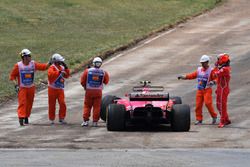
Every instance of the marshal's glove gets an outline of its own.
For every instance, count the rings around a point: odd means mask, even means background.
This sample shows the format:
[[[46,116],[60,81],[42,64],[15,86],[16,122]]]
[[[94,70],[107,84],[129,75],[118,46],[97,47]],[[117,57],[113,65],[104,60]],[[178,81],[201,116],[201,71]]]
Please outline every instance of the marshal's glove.
[[[177,80],[183,80],[187,78],[183,75],[179,75],[177,78],[179,79]]]
[[[217,67],[219,66],[218,62],[219,61],[215,62],[214,66]]]
[[[68,74],[64,71],[60,71],[61,75],[64,77]]]
[[[50,60],[48,62],[49,65],[52,65],[54,62],[52,58],[50,58]]]
[[[66,63],[65,62],[61,62],[61,65],[64,66],[65,69],[68,69],[68,67]]]
[[[211,87],[214,85],[216,85],[216,82],[214,81],[209,81],[208,85]]]
[[[20,89],[19,86],[20,85],[16,85],[14,86],[15,88],[16,93],[18,93]]]

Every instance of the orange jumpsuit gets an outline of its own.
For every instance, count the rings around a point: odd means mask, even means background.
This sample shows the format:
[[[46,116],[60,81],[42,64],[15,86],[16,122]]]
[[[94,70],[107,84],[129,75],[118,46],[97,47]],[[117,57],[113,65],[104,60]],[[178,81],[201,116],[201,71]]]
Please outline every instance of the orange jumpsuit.
[[[89,121],[90,113],[93,106],[93,122],[97,122],[99,120],[100,116],[100,111],[102,96],[103,83],[106,84],[108,84],[109,80],[109,76],[107,72],[103,71],[102,69],[94,68],[89,68],[84,71],[81,77],[81,84],[84,88],[86,90],[84,102],[83,113],[83,117],[84,121]]]
[[[16,80],[17,77],[18,81],[18,84],[20,88],[19,92],[18,93],[18,107],[17,111],[19,119],[20,118],[26,118],[30,117],[31,111],[33,104],[35,92],[34,79],[34,75],[35,71],[45,71],[47,68],[47,64],[38,63],[33,61],[30,62],[27,66],[22,63],[22,61],[21,61],[14,65],[14,66],[10,74],[10,80]],[[21,75],[20,73],[21,71]]]
[[[68,69],[64,69],[64,67],[60,65],[58,65],[52,64],[48,70],[48,82],[49,80],[48,89],[48,94],[49,112],[48,110],[49,120],[53,121],[54,119],[55,121],[56,102],[56,100],[58,100],[59,106],[59,120],[63,120],[65,118],[66,114],[66,106],[64,92],[64,79],[69,77],[70,73],[70,70]],[[63,77],[61,71],[63,71],[66,73]]]
[[[209,81],[214,80],[216,76],[212,75],[214,72],[215,71],[210,68],[205,69],[202,67],[200,67],[194,72],[186,75],[186,79],[198,79],[197,91],[196,96],[196,107],[195,111],[196,115],[196,120],[198,121],[202,121],[203,119],[202,111],[203,103],[204,102],[212,118],[216,118],[217,116],[217,114],[214,109],[212,99],[212,88],[208,86]],[[209,69],[210,71],[210,72],[208,71]]]

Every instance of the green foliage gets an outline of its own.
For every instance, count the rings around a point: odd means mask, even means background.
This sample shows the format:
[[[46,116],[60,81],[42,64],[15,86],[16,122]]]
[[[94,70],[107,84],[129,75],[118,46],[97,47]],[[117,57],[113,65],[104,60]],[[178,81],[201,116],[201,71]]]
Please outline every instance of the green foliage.
[[[0,39],[0,99],[7,95],[14,95],[14,90],[8,79],[9,73],[15,63],[20,60],[18,53],[24,48],[30,49],[36,61],[47,62],[53,53],[57,52],[65,56],[66,60],[71,68],[75,68],[84,61],[97,54],[128,43],[149,33],[160,28],[177,22],[189,16],[195,15],[200,12],[207,9],[213,8],[218,0],[123,0],[31,0],[0,0],[0,30],[1,34]],[[38,78],[46,78],[46,73],[38,73]]]

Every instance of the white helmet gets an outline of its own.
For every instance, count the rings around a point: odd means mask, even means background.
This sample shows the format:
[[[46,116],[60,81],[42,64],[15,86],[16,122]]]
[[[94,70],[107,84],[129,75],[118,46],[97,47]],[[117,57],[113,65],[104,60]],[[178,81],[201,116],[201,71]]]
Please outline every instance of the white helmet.
[[[102,63],[102,59],[99,57],[95,57],[93,60],[93,66],[99,68],[101,67]]]
[[[200,63],[207,62],[211,61],[210,60],[209,56],[205,55],[203,55],[200,59]]]
[[[56,53],[52,55],[52,58],[53,62],[64,62],[65,59],[60,55],[60,54]]]
[[[20,54],[21,56],[22,57],[27,55],[31,55],[31,51],[27,49],[23,49]]]

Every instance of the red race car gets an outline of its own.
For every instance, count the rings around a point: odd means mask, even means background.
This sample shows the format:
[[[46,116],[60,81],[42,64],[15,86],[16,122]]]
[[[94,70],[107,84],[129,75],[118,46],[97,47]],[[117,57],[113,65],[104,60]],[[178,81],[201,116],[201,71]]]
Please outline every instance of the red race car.
[[[164,87],[160,86],[151,86],[151,81],[140,81],[141,85],[133,87],[133,92],[127,94],[125,98],[121,98],[111,95],[107,95],[102,98],[101,110],[100,115],[102,120],[106,121],[107,125],[107,129],[110,131],[121,131],[126,129],[127,122],[128,123],[136,124],[135,123],[141,121],[148,123],[171,124],[172,131],[189,131],[190,127],[190,109],[189,105],[183,104],[181,98],[176,96],[174,97],[169,97],[169,93],[164,92]]]

